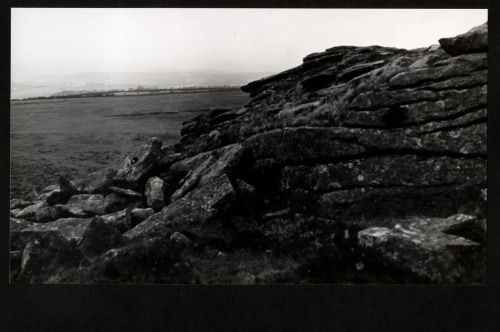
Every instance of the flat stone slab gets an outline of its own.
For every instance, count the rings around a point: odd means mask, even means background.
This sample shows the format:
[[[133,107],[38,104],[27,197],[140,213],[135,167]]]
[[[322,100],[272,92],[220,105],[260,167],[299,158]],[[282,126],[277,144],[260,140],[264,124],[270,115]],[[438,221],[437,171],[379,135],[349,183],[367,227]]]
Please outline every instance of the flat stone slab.
[[[372,227],[358,232],[359,245],[375,255],[385,264],[394,266],[400,269],[408,271],[423,279],[438,283],[475,283],[484,282],[484,270],[471,268],[475,266],[481,266],[483,262],[483,249],[480,243],[458,236],[442,232],[460,224],[469,223],[474,218],[463,215],[446,218],[423,218],[420,223],[416,218],[404,221],[400,224],[396,224],[393,228],[383,227]]]
[[[27,243],[44,236],[48,233],[57,233],[62,238],[69,242],[73,241],[77,242],[81,240],[92,219],[88,218],[62,218],[55,221],[46,223],[37,223],[28,225],[25,227],[18,227],[17,229],[11,230],[11,249],[15,249],[22,250]]]

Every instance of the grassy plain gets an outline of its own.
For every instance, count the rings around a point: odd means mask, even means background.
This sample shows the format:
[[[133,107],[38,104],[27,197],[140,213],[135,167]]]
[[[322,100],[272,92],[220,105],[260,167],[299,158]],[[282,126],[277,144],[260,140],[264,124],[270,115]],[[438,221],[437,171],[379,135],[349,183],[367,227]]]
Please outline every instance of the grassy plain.
[[[10,144],[11,172],[11,197],[28,198],[33,192],[57,181],[57,177],[61,174],[77,177],[104,167],[118,167],[125,155],[133,150],[153,136],[160,138],[166,144],[173,144],[179,139],[182,122],[213,108],[230,108],[244,105],[248,100],[247,94],[236,90],[231,91],[134,96],[18,101],[11,102],[10,118],[11,122]]]

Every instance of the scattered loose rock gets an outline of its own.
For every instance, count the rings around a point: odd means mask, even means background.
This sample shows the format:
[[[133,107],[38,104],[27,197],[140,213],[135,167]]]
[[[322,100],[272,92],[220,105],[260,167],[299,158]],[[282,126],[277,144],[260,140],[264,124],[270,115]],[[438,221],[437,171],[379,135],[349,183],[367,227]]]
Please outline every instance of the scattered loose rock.
[[[24,200],[15,198],[10,200],[10,210],[18,209],[22,209],[32,204],[31,202]]]
[[[164,207],[165,203],[164,192],[164,181],[160,178],[155,176],[149,179],[146,184],[145,194],[148,206],[155,210],[159,210]]]
[[[187,237],[183,234],[178,232],[174,232],[170,237],[170,241],[171,240],[181,245],[182,246],[189,246],[191,242],[188,237]]]
[[[234,189],[226,175],[222,175],[203,186],[191,192],[184,197],[176,201],[165,207],[159,212],[152,215],[147,219],[129,231],[123,234],[126,238],[131,239],[148,237],[160,234],[171,235],[176,229],[189,229],[191,233],[196,233],[200,236],[205,236],[210,233],[208,230],[204,233],[204,228],[208,222],[228,208],[235,195]]]
[[[73,218],[62,218],[55,221],[41,224],[41,223],[32,224],[25,227],[11,230],[11,248],[18,250],[22,250],[26,244],[36,239],[42,238],[50,233],[55,233],[63,239],[69,242],[79,242],[91,222],[91,219]]]
[[[111,225],[117,230],[121,233],[123,233],[128,230],[132,227],[132,220],[131,213],[129,208],[116,212],[100,216],[103,223]]]
[[[87,176],[85,178],[74,181],[76,187],[80,192],[90,194],[106,194],[109,187],[113,184],[114,178],[116,174],[116,170],[109,168],[105,168],[105,169],[91,173]]]
[[[152,138],[150,143],[143,145],[137,153],[127,156],[121,168],[116,172],[115,181],[131,188],[135,188],[139,186],[140,183],[157,164],[160,160],[162,156],[162,142],[156,138]]]
[[[79,195],[75,195],[70,198],[67,205],[71,207],[79,209],[92,214],[106,214],[105,207],[105,197],[100,194],[81,194]]]
[[[35,222],[41,223],[56,219],[58,216],[57,209],[53,207],[48,206],[46,202],[36,202],[33,204],[28,206],[13,215],[17,218],[26,219]]]
[[[155,211],[151,208],[135,208],[131,210],[131,227],[134,227],[155,213]]]
[[[139,193],[135,191],[129,189],[125,189],[117,187],[109,187],[110,191],[120,196],[123,196],[130,199],[141,199],[142,197],[143,196]]]

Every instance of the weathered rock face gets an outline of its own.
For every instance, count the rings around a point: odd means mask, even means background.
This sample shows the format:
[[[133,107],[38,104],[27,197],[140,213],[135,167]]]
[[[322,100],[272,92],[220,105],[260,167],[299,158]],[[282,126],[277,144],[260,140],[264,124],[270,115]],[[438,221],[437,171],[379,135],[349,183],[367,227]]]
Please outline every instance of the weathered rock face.
[[[487,154],[487,23],[460,36],[440,39],[438,45],[410,50],[373,46],[367,47],[339,46],[306,56],[300,66],[241,87],[253,97],[248,104],[238,109],[217,109],[184,123],[179,144],[166,147],[154,138],[139,151],[128,156],[121,169],[97,172],[85,179],[47,189],[45,195],[34,202],[11,199],[11,255],[15,280],[24,282],[273,283],[385,283],[389,282],[432,283],[480,283],[485,281]],[[55,243],[57,250],[43,249],[42,241]]]
[[[488,26],[486,22],[484,25],[479,26],[472,29],[468,32],[457,36],[452,38],[443,38],[439,40],[440,45],[446,52],[450,54],[455,55],[466,53],[481,52],[487,52],[488,48]]]

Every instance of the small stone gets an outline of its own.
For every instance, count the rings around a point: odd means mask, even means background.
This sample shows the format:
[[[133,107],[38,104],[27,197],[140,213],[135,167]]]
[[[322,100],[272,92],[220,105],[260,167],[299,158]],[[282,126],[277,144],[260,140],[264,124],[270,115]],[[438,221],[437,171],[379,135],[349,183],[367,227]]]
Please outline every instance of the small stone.
[[[110,213],[118,211],[130,207],[138,207],[141,203],[137,196],[123,196],[112,192],[106,196],[104,202],[103,207],[104,213]]]
[[[147,203],[149,207],[153,208],[155,210],[161,210],[165,206],[164,187],[164,181],[156,176],[149,179],[146,184],[145,194]]]
[[[47,206],[47,202],[36,202],[31,205],[26,207],[14,215],[18,218],[24,219],[35,222],[42,223],[47,222],[51,220],[55,220],[58,216],[57,211],[53,206]]]
[[[20,199],[15,199],[15,198],[10,200],[10,208],[11,210],[18,209],[22,209],[32,204],[32,202]]]
[[[11,217],[10,218],[10,231],[11,235],[14,233],[19,231],[29,226],[31,226],[35,224],[35,223],[27,221],[23,219],[19,219]]]
[[[68,205],[57,204],[53,206],[56,211],[59,218],[74,218],[72,217],[79,218],[84,218],[88,216],[88,213],[77,207],[68,206]]]
[[[146,209],[140,208],[135,208],[130,211],[131,218],[131,227],[135,227],[138,224],[145,220],[150,216],[154,214],[156,212],[151,208],[144,208]]]
[[[108,192],[109,186],[111,186],[114,180],[114,176],[116,175],[116,170],[110,168],[106,168],[89,174],[85,177],[74,181],[75,186],[80,192],[90,194],[104,194]]]
[[[126,189],[112,186],[113,187],[109,187],[110,190],[115,193],[119,195],[134,199],[139,199],[143,196],[141,194],[137,192],[130,189]]]
[[[213,146],[217,146],[220,144],[221,138],[221,133],[217,130],[213,130],[209,133],[208,138],[208,139],[211,145]]]
[[[170,240],[174,242],[183,246],[188,246],[191,244],[191,240],[186,236],[183,234],[179,232],[175,232],[170,236]]]
[[[67,205],[74,208],[77,208],[91,214],[105,214],[106,212],[104,208],[104,204],[105,198],[102,194],[81,194],[79,195],[75,195],[70,198]]]
[[[72,195],[79,193],[78,189],[74,187],[72,183],[69,180],[62,176],[60,176],[58,180],[58,186],[51,191],[41,194],[37,199],[44,201],[49,205],[61,204],[65,204]]]
[[[131,228],[131,217],[129,212],[128,210],[130,209],[125,209],[120,211],[104,215],[101,216],[101,220],[105,223],[111,225],[121,233],[125,232]]]
[[[482,189],[481,192],[481,199],[485,202],[487,202],[487,187],[486,189]]]

